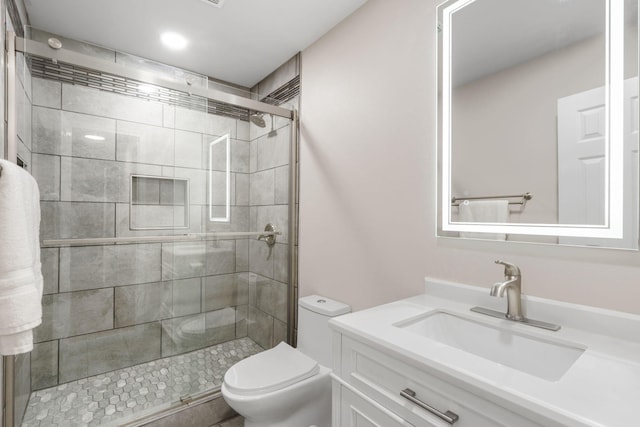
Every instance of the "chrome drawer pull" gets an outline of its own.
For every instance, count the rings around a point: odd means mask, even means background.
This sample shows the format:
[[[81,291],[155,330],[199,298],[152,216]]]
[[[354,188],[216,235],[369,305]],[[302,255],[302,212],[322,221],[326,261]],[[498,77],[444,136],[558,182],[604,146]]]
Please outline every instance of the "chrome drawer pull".
[[[400,395],[415,404],[435,415],[446,422],[452,425],[459,419],[458,415],[450,411],[442,412],[438,410],[416,398],[416,394],[412,389],[406,388],[400,392]]]

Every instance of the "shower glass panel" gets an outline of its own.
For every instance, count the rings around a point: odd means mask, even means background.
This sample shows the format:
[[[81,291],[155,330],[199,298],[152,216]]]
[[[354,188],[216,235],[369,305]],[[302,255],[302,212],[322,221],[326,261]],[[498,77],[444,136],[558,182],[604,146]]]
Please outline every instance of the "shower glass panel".
[[[30,357],[31,394],[22,425],[122,424],[219,388],[227,368],[243,358],[286,340],[288,289],[288,196],[290,120],[279,117],[263,129],[249,123],[249,111],[233,106],[220,106],[209,99],[90,70],[83,64],[54,63],[49,59],[27,55],[27,71],[32,87],[32,171],[40,186],[42,258],[44,279],[43,324],[35,330],[35,347]],[[93,59],[109,60],[176,80],[188,76],[189,85],[207,85],[207,78],[163,65],[78,42],[62,41],[80,52],[93,52]],[[268,222],[281,232],[273,249],[247,232],[262,231]],[[46,34],[33,30],[34,40],[46,39]]]

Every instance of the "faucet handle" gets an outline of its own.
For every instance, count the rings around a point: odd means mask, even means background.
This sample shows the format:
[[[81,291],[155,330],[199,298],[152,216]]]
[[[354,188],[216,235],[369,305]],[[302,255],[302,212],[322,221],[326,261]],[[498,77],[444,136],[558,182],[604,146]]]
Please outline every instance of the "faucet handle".
[[[505,276],[519,276],[521,275],[519,267],[514,264],[500,260],[496,260],[495,263],[498,264],[505,266],[505,270],[504,272]]]

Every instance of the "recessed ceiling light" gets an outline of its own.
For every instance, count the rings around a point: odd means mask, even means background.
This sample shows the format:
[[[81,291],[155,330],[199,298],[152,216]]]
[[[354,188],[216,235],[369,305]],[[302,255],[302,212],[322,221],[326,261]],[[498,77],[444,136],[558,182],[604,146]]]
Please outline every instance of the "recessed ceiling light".
[[[175,50],[179,50],[183,49],[187,46],[188,42],[186,38],[181,35],[177,33],[171,32],[166,32],[161,35],[161,41],[169,48]]]
[[[88,135],[84,135],[84,138],[89,140],[96,141],[104,141],[105,139],[105,137],[97,135],[87,134]]]

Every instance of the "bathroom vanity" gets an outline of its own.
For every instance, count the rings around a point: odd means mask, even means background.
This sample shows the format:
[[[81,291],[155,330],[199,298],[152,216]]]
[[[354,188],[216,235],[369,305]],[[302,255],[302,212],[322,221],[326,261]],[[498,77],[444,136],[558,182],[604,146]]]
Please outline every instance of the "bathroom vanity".
[[[530,297],[523,296],[523,310],[526,317],[561,325],[558,331],[546,330],[506,319],[500,319],[470,311],[475,306],[506,311],[506,299],[490,297],[488,289],[426,278],[425,294],[336,318],[330,322],[334,332],[333,379],[333,426],[454,426],[458,427],[509,426],[597,426],[606,427],[637,425],[640,418],[637,407],[640,397],[640,316]]]

